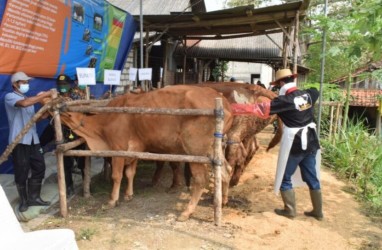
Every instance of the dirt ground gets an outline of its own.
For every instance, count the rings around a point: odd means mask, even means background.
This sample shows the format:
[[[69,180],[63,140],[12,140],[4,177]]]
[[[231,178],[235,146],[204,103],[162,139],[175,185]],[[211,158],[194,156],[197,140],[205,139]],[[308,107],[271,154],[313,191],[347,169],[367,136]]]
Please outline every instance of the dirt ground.
[[[278,148],[265,152],[265,148],[272,135],[272,127],[265,129],[258,137],[262,146],[247,168],[238,185],[230,190],[230,200],[228,206],[223,208],[223,218],[221,227],[214,226],[213,217],[212,192],[206,192],[195,213],[188,222],[177,222],[176,218],[188,202],[189,194],[186,188],[174,193],[167,192],[171,177],[170,168],[166,168],[165,175],[158,187],[151,187],[150,183],[154,168],[149,164],[142,164],[137,172],[134,199],[129,202],[121,202],[119,206],[111,210],[103,210],[102,205],[108,201],[111,185],[100,178],[92,180],[92,198],[86,199],[77,194],[69,203],[69,216],[65,220],[58,215],[43,215],[23,225],[29,229],[68,228],[73,229],[77,238],[77,243],[80,249],[225,249],[382,249],[382,226],[381,218],[370,218],[363,213],[361,207],[350,193],[346,192],[348,188],[345,183],[336,179],[332,172],[324,168],[321,173],[323,198],[324,220],[320,222],[304,216],[303,211],[311,209],[311,204],[307,188],[296,188],[296,193],[298,216],[293,220],[278,216],[273,212],[274,208],[282,207],[281,198],[272,192]]]

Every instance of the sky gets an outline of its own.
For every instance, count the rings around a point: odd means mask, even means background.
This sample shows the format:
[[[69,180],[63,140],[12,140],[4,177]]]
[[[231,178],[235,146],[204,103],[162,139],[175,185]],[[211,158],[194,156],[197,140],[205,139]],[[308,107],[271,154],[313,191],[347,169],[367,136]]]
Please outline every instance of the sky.
[[[205,0],[205,3],[207,11],[212,11],[216,10],[223,9],[223,1],[225,0]]]
[[[211,11],[213,11],[223,9],[223,7],[225,0],[205,0],[205,4],[208,12]],[[281,0],[273,0],[267,5],[272,5],[281,4]]]

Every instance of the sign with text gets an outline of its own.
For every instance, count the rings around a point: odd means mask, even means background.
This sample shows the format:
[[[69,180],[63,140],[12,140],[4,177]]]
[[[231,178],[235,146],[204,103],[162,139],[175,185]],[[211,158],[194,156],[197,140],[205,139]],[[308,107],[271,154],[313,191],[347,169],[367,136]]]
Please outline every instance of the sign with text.
[[[78,85],[94,85],[96,84],[95,69],[96,68],[77,68],[76,71],[77,71]]]
[[[152,78],[152,68],[142,68],[138,70],[138,76],[140,81],[145,80],[150,80],[151,82]]]
[[[136,68],[130,68],[129,71],[129,80],[132,81],[136,81],[137,79],[137,75],[138,69]]]
[[[104,75],[104,84],[107,85],[120,85],[120,83],[121,71],[117,70],[105,70]]]
[[[0,0],[0,74],[11,74],[17,71],[23,71],[28,75],[47,78],[55,78],[62,73],[72,77],[76,74],[76,67],[96,68],[96,80],[103,81],[104,69],[120,69],[123,59],[119,54],[127,54],[126,50],[130,49],[135,30],[135,22],[130,14],[114,6],[103,0],[46,0],[42,1],[32,0]]]

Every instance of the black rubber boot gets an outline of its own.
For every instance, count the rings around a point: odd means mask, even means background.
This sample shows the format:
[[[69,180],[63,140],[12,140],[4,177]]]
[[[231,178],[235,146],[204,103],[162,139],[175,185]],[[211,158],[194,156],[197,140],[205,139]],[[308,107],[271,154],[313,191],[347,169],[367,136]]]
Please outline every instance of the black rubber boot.
[[[30,179],[28,181],[28,205],[31,206],[47,206],[51,204],[50,202],[45,201],[41,199],[40,194],[41,190],[42,180]]]
[[[28,210],[28,204],[27,200],[28,200],[27,196],[27,192],[25,184],[24,186],[20,185],[17,185],[17,188],[19,196],[20,201],[19,206],[19,210],[20,212],[24,212]]]
[[[276,209],[274,210],[277,215],[278,213],[278,215],[290,218],[294,218],[296,215],[295,195],[295,194],[293,189],[292,189],[285,191],[281,191],[282,201],[283,199],[284,205],[284,209]]]
[[[323,220],[322,205],[322,197],[321,190],[319,189],[317,190],[310,190],[310,195],[313,208],[313,210],[309,212],[305,212],[303,213],[307,216],[313,217],[320,221]]]

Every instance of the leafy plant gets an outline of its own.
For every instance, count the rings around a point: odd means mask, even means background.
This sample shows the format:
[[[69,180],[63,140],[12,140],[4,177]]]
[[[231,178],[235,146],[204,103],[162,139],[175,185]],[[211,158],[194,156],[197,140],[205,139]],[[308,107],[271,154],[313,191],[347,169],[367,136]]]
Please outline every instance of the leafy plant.
[[[86,229],[82,229],[81,228],[80,233],[78,237],[79,240],[91,240],[91,239],[96,233],[96,229],[88,228],[84,228]]]
[[[323,147],[323,163],[333,169],[341,177],[346,179],[354,185],[356,195],[361,199],[369,202],[372,208],[382,211],[382,143],[374,134],[369,134],[362,121],[351,121],[346,129],[341,131],[341,135],[336,135],[334,143],[325,139],[320,140]]]
[[[215,64],[217,65],[213,68],[211,73],[214,78],[215,81],[219,81],[218,80],[220,76],[222,80],[226,77],[226,73],[228,69],[228,61],[219,61]]]
[[[323,101],[344,101],[344,98],[343,91],[339,86],[334,84],[324,83],[323,86],[322,95]],[[320,88],[320,84],[318,83],[311,83],[307,82],[309,83],[304,83],[302,87],[306,89],[311,88],[315,88],[319,90]]]

